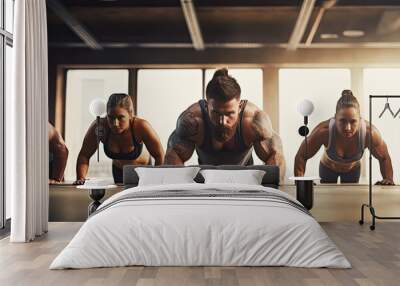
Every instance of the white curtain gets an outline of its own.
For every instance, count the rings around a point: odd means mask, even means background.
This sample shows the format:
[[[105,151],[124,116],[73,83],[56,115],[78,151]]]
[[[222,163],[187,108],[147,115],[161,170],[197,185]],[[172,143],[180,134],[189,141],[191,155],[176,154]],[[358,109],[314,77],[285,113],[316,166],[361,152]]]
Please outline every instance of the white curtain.
[[[28,242],[48,231],[48,132],[47,128],[48,116],[48,78],[46,4],[45,0],[19,0],[15,2],[14,35],[14,46],[13,97],[8,98],[6,122],[7,152],[6,158],[9,175],[6,180],[6,187],[11,188],[11,231],[10,242]]]

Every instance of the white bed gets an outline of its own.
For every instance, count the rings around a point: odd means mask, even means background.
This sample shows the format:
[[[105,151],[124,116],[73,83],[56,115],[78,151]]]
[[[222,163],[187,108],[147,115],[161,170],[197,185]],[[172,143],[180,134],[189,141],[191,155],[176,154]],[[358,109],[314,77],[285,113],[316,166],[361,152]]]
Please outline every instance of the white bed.
[[[51,264],[50,269],[107,267],[135,265],[158,266],[276,266],[350,268],[350,264],[316,221],[296,200],[282,192],[274,189],[260,186],[235,184],[192,184],[146,186],[131,188],[117,194],[105,201],[99,208],[84,224],[72,240]]]

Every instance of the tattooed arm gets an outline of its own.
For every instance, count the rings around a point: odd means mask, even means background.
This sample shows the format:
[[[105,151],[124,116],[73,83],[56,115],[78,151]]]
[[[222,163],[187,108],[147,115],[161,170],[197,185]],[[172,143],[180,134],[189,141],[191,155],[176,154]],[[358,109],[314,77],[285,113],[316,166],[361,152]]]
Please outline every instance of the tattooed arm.
[[[266,165],[278,165],[280,172],[280,180],[283,181],[285,173],[285,162],[283,154],[282,143],[280,138],[278,134],[274,131],[272,127],[271,122],[268,116],[265,112],[259,110],[256,111],[252,121],[252,127],[255,133],[254,148],[257,155]]]
[[[196,118],[194,114],[188,109],[181,114],[178,118],[176,128],[169,137],[167,149],[165,157],[164,163],[168,165],[183,165],[185,161],[189,160],[192,155],[194,151],[195,145],[195,138],[198,134],[199,130],[199,123]]]

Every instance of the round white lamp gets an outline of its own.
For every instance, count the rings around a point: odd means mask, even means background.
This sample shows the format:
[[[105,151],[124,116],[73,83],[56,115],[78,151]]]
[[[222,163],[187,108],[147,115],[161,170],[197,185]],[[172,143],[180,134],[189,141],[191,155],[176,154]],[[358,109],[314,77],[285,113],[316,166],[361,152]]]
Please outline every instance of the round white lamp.
[[[299,103],[299,104],[297,108],[298,112],[304,116],[305,117],[311,115],[314,110],[314,106],[312,102],[309,100],[306,99]]]
[[[100,133],[102,133],[102,128],[100,128],[100,117],[106,114],[106,103],[104,99],[100,98],[96,98],[90,102],[89,109],[90,113],[96,118],[96,126],[97,146],[99,145],[100,141]],[[97,160],[99,163],[99,150],[97,147]]]
[[[307,158],[307,135],[309,134],[309,130],[307,126],[308,124],[308,116],[311,115],[314,110],[314,106],[312,102],[310,100],[304,99],[306,100],[301,101],[298,106],[297,109],[299,113],[303,116],[304,120],[304,125],[299,128],[298,132],[301,136],[305,137],[305,158]]]
[[[309,130],[307,126],[308,124],[308,116],[311,115],[314,110],[314,106],[312,102],[309,100],[306,99],[299,103],[299,104],[297,107],[298,112],[303,116],[304,120],[304,125],[300,127],[298,131],[301,136],[307,136],[309,132]]]
[[[104,99],[100,98],[96,98],[90,102],[89,109],[89,110],[92,115],[93,116],[97,118],[98,117],[105,115],[106,111],[106,103]]]

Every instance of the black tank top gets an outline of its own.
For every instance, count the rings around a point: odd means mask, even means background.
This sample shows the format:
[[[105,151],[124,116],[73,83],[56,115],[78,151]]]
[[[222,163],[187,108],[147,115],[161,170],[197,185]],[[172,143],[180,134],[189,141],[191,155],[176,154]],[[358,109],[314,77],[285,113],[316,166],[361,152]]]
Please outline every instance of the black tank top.
[[[239,119],[234,136],[234,150],[223,150],[225,149],[218,150],[214,149],[212,142],[212,124],[206,108],[206,100],[200,100],[199,103],[201,109],[204,126],[204,138],[201,146],[196,146],[196,150],[199,164],[214,165],[253,165],[252,151],[253,147],[246,146],[242,132],[242,125],[243,115],[247,102],[247,100],[242,101],[242,108],[239,115]]]

